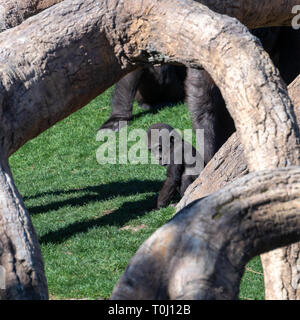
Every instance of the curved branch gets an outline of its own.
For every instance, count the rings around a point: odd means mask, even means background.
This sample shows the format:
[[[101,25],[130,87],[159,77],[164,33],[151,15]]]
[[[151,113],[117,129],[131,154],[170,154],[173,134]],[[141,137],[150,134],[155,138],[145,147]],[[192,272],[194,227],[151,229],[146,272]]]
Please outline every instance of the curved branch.
[[[240,280],[243,274],[246,263],[253,257],[259,254],[296,241],[300,240],[300,221],[299,217],[300,197],[300,167],[291,167],[283,169],[270,170],[248,175],[239,179],[213,194],[192,203],[179,212],[169,222],[159,229],[144,243],[133,257],[129,265],[114,289],[111,299],[236,299],[238,296]]]
[[[2,158],[0,158],[0,206],[1,210],[0,215],[0,266],[6,268],[4,286],[6,290],[0,290],[0,300],[9,299],[13,300],[20,299],[48,299],[48,291],[46,278],[44,272],[44,265],[37,236],[35,232],[28,212],[25,207],[21,197],[18,192],[13,180],[8,163]]]
[[[195,181],[189,186],[184,195],[176,207],[177,212],[192,202],[218,190],[235,179],[248,173],[249,171],[246,158],[238,134],[235,132],[220,149],[214,156]],[[288,92],[294,105],[294,109],[298,125],[300,124],[300,75],[288,86]]]
[[[191,66],[203,66],[211,75],[220,88],[242,137],[242,141],[251,170],[298,164],[300,154],[296,133],[298,129],[284,83],[280,79],[279,74],[257,40],[235,19],[214,13],[204,6],[193,1],[155,0],[129,1],[115,0],[96,2],[92,0],[66,0],[58,4],[24,22],[21,26],[8,30],[0,35],[1,46],[0,55],[0,75],[2,82],[0,101],[5,104],[9,117],[0,119],[4,134],[4,148],[10,155],[25,142],[84,105],[111,85],[127,72],[132,71],[135,63],[178,62]],[[15,58],[19,52],[23,52],[21,60]],[[19,90],[14,89],[19,83],[23,83]],[[11,134],[13,122],[14,135]],[[210,32],[198,32],[206,29]]]
[[[242,145],[240,143],[237,133],[234,133],[209,163],[201,173],[198,179],[187,189],[185,194],[177,206],[177,211],[199,198],[204,197],[224,186],[238,177],[245,175],[248,171],[247,162],[244,154]],[[300,299],[300,291],[298,287],[299,271],[297,268],[299,257],[300,246],[298,242],[287,247],[274,250],[261,256],[264,271],[265,291],[266,299]],[[289,94],[295,106],[295,111],[297,118],[298,124],[300,124],[300,74],[289,86]]]

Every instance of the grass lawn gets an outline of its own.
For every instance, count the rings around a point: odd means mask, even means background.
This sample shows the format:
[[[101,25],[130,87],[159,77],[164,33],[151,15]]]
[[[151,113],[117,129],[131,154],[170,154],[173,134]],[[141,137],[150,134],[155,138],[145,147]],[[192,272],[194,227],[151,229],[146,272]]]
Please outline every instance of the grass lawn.
[[[131,257],[142,243],[146,239],[172,216],[175,208],[169,207],[159,211],[153,210],[156,196],[165,177],[165,168],[154,164],[142,165],[99,165],[96,159],[96,152],[101,143],[96,141],[97,128],[107,119],[110,113],[110,89],[85,107],[26,144],[9,159],[17,186],[23,196],[38,234],[44,259],[50,299],[107,299]],[[165,122],[178,129],[191,128],[191,122],[185,106],[179,105],[172,107],[166,107],[155,114],[149,113],[134,106],[135,117],[129,129],[138,128],[146,129],[155,122]],[[259,259],[255,258],[248,266],[242,282],[240,297],[244,299],[264,299],[262,270]]]

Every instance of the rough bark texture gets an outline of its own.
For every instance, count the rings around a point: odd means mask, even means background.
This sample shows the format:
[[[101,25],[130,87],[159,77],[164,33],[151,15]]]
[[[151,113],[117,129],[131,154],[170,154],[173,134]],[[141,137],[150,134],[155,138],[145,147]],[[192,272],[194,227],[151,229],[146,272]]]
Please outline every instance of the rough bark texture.
[[[298,129],[292,107],[286,88],[277,71],[257,40],[235,19],[214,13],[204,6],[189,0],[184,1],[178,0],[109,0],[105,1],[85,0],[66,0],[27,20],[19,26],[1,33],[0,38],[0,146],[4,164],[7,157],[29,140],[86,104],[139,64],[148,63],[173,62],[195,67],[203,66],[210,74],[222,91],[241,138],[250,171],[299,164]],[[3,246],[1,261],[5,261],[9,298],[46,298],[46,285],[41,271],[42,264],[35,234],[32,230],[29,215],[16,191],[6,192],[6,182],[4,178],[1,185],[6,203],[12,198],[17,205],[6,204],[10,210],[2,210],[0,218],[7,231],[12,246]],[[295,193],[291,177],[291,184],[282,189],[282,206],[292,213],[299,208],[293,197]],[[199,295],[191,293],[181,294],[178,288],[169,297],[206,297],[207,293]],[[292,226],[298,226],[289,215],[286,219],[279,217],[284,226],[293,220]],[[286,237],[285,229],[280,230],[280,236],[284,234],[283,242],[294,238],[295,232]],[[232,270],[226,261],[228,269],[221,270],[228,273],[228,279],[235,280]],[[235,290],[229,288],[223,297],[236,296]],[[184,281],[184,272],[176,272],[177,281]],[[276,220],[274,220],[275,240],[279,237]],[[19,231],[20,240],[15,238],[13,228]],[[222,296],[212,288],[212,296],[218,297]],[[19,242],[25,248],[19,256]],[[3,166],[1,174],[9,179]],[[284,205],[285,199],[290,199],[292,203]],[[272,201],[276,202],[272,195],[266,192]],[[279,11],[278,21],[282,21],[282,15]],[[264,207],[267,219],[269,211]],[[187,254],[183,246],[181,254]],[[12,179],[9,185],[14,190]],[[270,247],[280,244],[275,241]],[[15,226],[8,225],[11,220]],[[220,250],[219,255],[225,255]],[[14,291],[15,286],[20,289]]]
[[[243,147],[241,144],[237,133],[234,133],[216,154],[204,169],[196,180],[189,187],[176,207],[176,212],[182,209],[193,201],[206,196],[211,193],[216,191],[235,179],[248,173],[249,171],[246,159],[244,154]],[[288,86],[288,93],[294,105],[294,109],[298,125],[300,125],[300,75]]]
[[[294,132],[295,120],[285,86],[280,80],[277,71],[255,38],[237,21],[226,16],[217,15],[203,6],[192,1],[181,2],[165,1],[145,1],[135,2],[130,6],[122,1],[95,2],[65,1],[27,20],[20,26],[1,34],[0,73],[5,94],[3,98],[9,107],[10,114],[14,117],[14,135],[9,152],[11,153],[25,142],[86,103],[111,85],[129,70],[132,62],[180,62],[192,66],[203,65],[220,88],[243,139],[250,168],[259,169],[296,164],[299,158],[299,151]],[[60,115],[47,112],[56,103]],[[22,88],[14,94],[16,82],[22,83]],[[274,116],[268,117],[270,106],[277,106],[272,108]],[[267,128],[276,128],[276,134]],[[238,82],[237,86],[224,85]],[[252,106],[247,112],[244,105]],[[198,30],[205,30],[209,32],[198,33]],[[34,101],[34,107],[27,106]],[[29,109],[32,114],[25,116]],[[257,121],[260,128],[256,130]],[[77,78],[82,79],[79,85]],[[32,124],[32,116],[36,119]],[[80,38],[81,46],[77,45]],[[16,59],[22,51],[21,57]],[[250,63],[244,63],[248,59]]]
[[[245,158],[242,145],[240,143],[237,133],[234,133],[205,168],[197,180],[187,189],[185,194],[177,206],[177,212],[190,203],[211,193],[216,191],[231,181],[248,173],[247,162]],[[281,248],[262,255],[261,258],[264,270],[265,294],[265,298],[269,300],[295,299],[300,300],[300,280],[299,257],[300,247],[298,242],[285,248]],[[300,75],[289,85],[289,94],[295,106],[295,113],[297,117],[298,124],[300,124]]]
[[[231,183],[227,186],[201,200],[195,201],[175,215],[173,219],[155,232],[140,248],[132,259],[126,270],[114,289],[111,299],[237,299],[240,281],[244,271],[245,265],[252,257],[267,250],[299,240],[300,234],[299,230],[300,222],[299,216],[300,194],[300,168],[295,166],[290,168],[264,171],[257,173],[252,173]]]
[[[121,67],[114,55],[113,50],[109,44],[104,30],[105,22],[105,9],[95,1],[67,1],[49,9],[27,20],[18,27],[8,30],[0,35],[0,76],[2,80],[2,87],[0,98],[6,107],[7,111],[0,121],[4,122],[3,131],[9,154],[12,153],[27,141],[86,104],[118,80],[126,72]],[[10,117],[8,121],[6,114]],[[18,90],[14,89],[18,86]]]
[[[219,13],[228,15],[236,18],[249,28],[255,28],[267,26],[290,26],[293,16],[292,11],[292,7],[299,4],[298,0],[281,1],[281,0],[272,1],[272,5],[268,0],[255,1],[251,0],[194,0],[207,6],[212,10]],[[0,32],[18,25],[28,18],[53,5],[62,1],[63,0],[3,0],[0,4]]]
[[[62,1],[63,0],[1,0],[0,5],[0,32],[18,25],[28,18],[53,5]]]
[[[14,151],[30,139],[84,105],[115,82],[124,74],[106,38],[103,29],[99,25],[105,13],[104,9],[98,5],[98,1],[68,1],[70,2],[44,12],[26,21],[17,27],[1,33],[0,38],[0,103],[1,141],[3,162]],[[30,221],[29,213],[25,210],[20,194],[13,192],[14,200],[19,206],[7,205],[9,210],[2,210],[0,218],[2,222],[1,228],[6,228],[7,233],[1,236],[2,248],[1,263],[6,270],[5,295],[2,291],[2,298],[13,299],[44,299],[48,297],[47,286],[43,271],[43,265],[37,239]],[[1,186],[7,190],[4,180]],[[2,176],[8,177],[6,173],[1,171]],[[4,193],[4,198],[9,196]]]
[[[44,273],[44,268],[42,258],[38,241],[28,213],[20,196],[14,184],[8,164],[1,160],[0,175],[0,205],[1,209],[0,218],[0,264],[5,270],[5,275],[4,288],[0,288],[0,300],[7,299],[48,299],[47,283]]]

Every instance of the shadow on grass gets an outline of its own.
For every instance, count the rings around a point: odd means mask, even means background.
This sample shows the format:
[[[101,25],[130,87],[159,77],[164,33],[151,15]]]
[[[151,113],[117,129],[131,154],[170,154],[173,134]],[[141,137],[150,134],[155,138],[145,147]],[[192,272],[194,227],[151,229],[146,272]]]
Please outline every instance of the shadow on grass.
[[[148,110],[144,110],[141,108],[139,108],[139,112],[135,114],[133,114],[133,118],[132,121],[135,121],[145,115],[150,114],[154,115],[164,108],[169,107],[173,107],[179,104],[185,103],[183,101],[175,102],[174,103],[170,102],[164,102],[157,104],[153,106],[149,109]]]
[[[76,222],[58,230],[50,232],[41,237],[39,240],[41,244],[54,243],[60,243],[71,237],[76,234],[86,232],[91,228],[99,227],[107,225],[121,227],[127,222],[132,219],[142,216],[151,211],[155,209],[156,201],[157,196],[155,195],[143,200],[131,202],[125,202],[120,208],[116,210],[111,213],[104,215],[98,218],[92,219],[86,221]]]
[[[103,201],[107,199],[119,196],[127,196],[134,195],[138,193],[154,192],[158,192],[162,185],[162,181],[154,180],[155,181],[147,180],[143,181],[137,180],[133,180],[126,182],[116,182],[103,185],[95,186],[90,186],[85,188],[79,189],[61,190],[50,192],[45,192],[28,197],[24,197],[24,200],[34,199],[45,196],[54,196],[69,195],[75,194],[79,192],[91,193],[77,197],[73,197],[65,200],[55,201],[45,205],[27,207],[31,215],[43,213],[47,213],[48,211],[57,210],[65,206],[82,206],[90,202]]]

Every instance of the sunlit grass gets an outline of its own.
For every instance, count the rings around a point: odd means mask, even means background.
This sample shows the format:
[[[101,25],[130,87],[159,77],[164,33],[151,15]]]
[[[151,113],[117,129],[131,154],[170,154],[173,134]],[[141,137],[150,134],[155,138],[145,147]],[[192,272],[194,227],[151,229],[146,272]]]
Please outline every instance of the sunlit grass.
[[[16,183],[24,199],[38,234],[44,259],[50,297],[57,299],[79,298],[96,299],[108,298],[113,288],[132,256],[145,239],[170,218],[174,212],[174,208],[170,207],[159,211],[154,210],[156,197],[165,176],[165,168],[153,164],[141,165],[126,165],[99,165],[96,160],[96,152],[101,143],[96,141],[96,131],[110,114],[110,89],[84,108],[59,123],[25,145],[9,159]],[[134,107],[134,119],[128,130],[136,128],[146,129],[155,122],[165,122],[178,129],[191,128],[190,118],[185,106],[181,104],[171,107],[166,107],[153,114]],[[247,270],[241,288],[241,297],[249,299],[263,299],[263,284],[262,275]],[[251,264],[251,269],[261,273],[260,261],[256,258]]]

